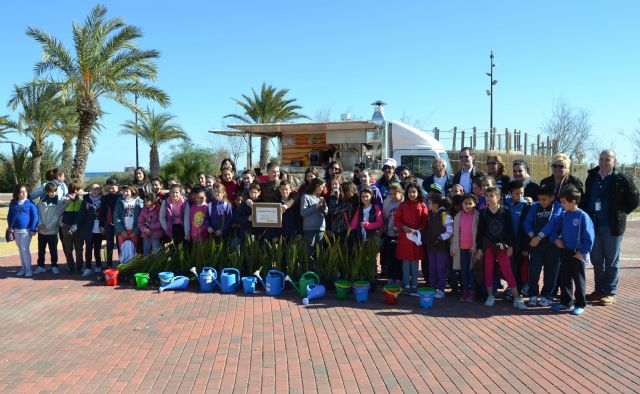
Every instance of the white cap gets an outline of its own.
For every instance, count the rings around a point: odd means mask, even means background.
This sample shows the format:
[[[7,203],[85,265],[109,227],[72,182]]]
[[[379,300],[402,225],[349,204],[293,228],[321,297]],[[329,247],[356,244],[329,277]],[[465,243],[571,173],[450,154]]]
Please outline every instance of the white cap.
[[[397,167],[397,162],[395,159],[391,158],[387,158],[382,162],[383,167],[386,166]]]

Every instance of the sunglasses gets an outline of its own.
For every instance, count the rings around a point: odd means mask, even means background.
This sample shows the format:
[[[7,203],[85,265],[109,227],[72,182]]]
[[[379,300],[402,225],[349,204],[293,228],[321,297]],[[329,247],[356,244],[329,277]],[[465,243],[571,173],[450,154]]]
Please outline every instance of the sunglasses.
[[[494,161],[490,162],[487,162],[487,165],[497,165],[498,163]]]
[[[471,156],[467,155],[462,155],[464,156],[459,156],[460,159],[467,159]]]
[[[563,169],[566,167],[562,164],[554,164],[553,163],[552,168],[557,169]]]

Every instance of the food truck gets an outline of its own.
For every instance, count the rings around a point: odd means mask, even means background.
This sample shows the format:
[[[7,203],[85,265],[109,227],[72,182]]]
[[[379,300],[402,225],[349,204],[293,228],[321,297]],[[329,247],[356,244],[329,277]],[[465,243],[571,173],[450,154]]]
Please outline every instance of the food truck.
[[[281,168],[293,174],[304,173],[305,169],[310,166],[325,168],[330,161],[335,160],[340,161],[346,171],[351,171],[358,166],[362,168],[380,169],[385,158],[393,157],[399,165],[405,165],[420,179],[432,174],[431,164],[436,157],[443,157],[450,168],[447,154],[440,142],[436,140],[430,132],[421,130],[399,121],[386,121],[383,110],[385,103],[377,101],[372,104],[374,108],[374,114],[371,120],[349,120],[347,116],[343,116],[343,120],[331,122],[285,123],[259,124],[240,124],[227,126],[233,131],[211,130],[216,134],[248,138],[265,136],[278,139]]]

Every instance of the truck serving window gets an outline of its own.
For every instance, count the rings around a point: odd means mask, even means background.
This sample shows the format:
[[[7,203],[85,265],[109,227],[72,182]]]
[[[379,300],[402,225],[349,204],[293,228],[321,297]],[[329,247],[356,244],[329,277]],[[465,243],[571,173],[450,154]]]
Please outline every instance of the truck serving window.
[[[432,174],[432,164],[435,159],[435,156],[417,155],[401,155],[401,165],[407,166],[416,177],[423,179]]]

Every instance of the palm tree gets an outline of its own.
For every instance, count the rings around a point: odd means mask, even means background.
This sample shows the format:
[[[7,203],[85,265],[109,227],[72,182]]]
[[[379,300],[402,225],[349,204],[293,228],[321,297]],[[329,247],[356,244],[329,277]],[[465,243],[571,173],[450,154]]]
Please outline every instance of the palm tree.
[[[300,105],[292,104],[298,100],[284,98],[290,90],[286,89],[278,89],[263,82],[259,96],[252,88],[253,97],[242,94],[243,100],[233,99],[244,111],[244,114],[229,114],[224,117],[236,119],[244,123],[278,123],[287,122],[298,119],[309,119],[308,117],[295,111],[302,109]],[[264,168],[268,164],[270,156],[269,147],[269,137],[261,137],[260,162],[260,167]],[[250,166],[251,162],[246,165]]]
[[[150,146],[150,176],[154,177],[158,176],[160,167],[158,147],[167,142],[178,139],[185,141],[190,140],[185,131],[178,125],[172,122],[176,117],[167,113],[161,113],[157,114],[153,111],[148,109],[141,118],[140,123],[137,127],[137,135]],[[136,126],[134,122],[129,120],[122,125],[123,129],[120,134],[129,135],[136,135]]]
[[[76,109],[79,119],[76,148],[71,177],[79,179],[83,178],[91,148],[91,137],[94,126],[102,114],[100,103],[100,99],[105,97],[113,100],[133,111],[139,111],[139,107],[130,99],[136,96],[154,101],[164,106],[169,104],[169,97],[165,92],[144,82],[145,80],[154,81],[157,75],[157,65],[154,61],[160,56],[157,50],[141,50],[137,48],[135,41],[143,36],[139,27],[126,24],[122,18],[106,19],[107,8],[98,4],[91,12],[82,25],[72,24],[74,44],[73,53],[65,47],[59,40],[37,27],[28,27],[26,34],[41,44],[43,49],[43,58],[35,67],[36,77],[48,72],[62,75],[63,92],[76,99]]]
[[[78,134],[78,116],[73,105],[74,110],[62,119],[61,126],[52,132],[63,140],[62,149],[60,153],[61,158],[59,168],[66,174],[70,174],[73,162],[73,144]],[[99,123],[94,124],[94,133],[92,133],[91,138],[90,152],[94,153],[97,142],[97,133],[102,129],[102,125]],[[70,102],[74,102],[74,100],[70,100]]]
[[[45,153],[45,146],[46,140],[61,124],[63,118],[73,112],[73,107],[64,104],[60,97],[60,91],[58,85],[45,81],[33,81],[21,86],[14,85],[14,90],[8,103],[9,107],[14,110],[21,108],[16,129],[26,135],[31,141],[29,148],[33,165],[29,185],[34,188],[41,184],[40,167],[42,157]]]
[[[18,126],[16,122],[12,121],[9,117],[9,115],[0,116],[0,143],[10,142],[6,141],[7,137],[6,135],[17,130]]]

